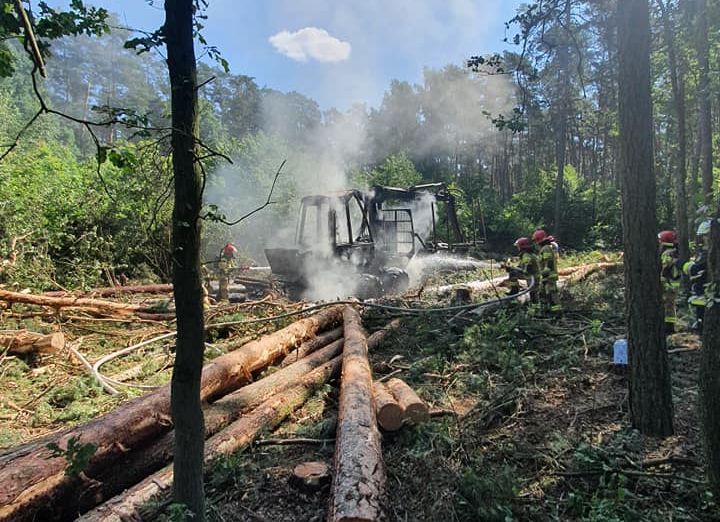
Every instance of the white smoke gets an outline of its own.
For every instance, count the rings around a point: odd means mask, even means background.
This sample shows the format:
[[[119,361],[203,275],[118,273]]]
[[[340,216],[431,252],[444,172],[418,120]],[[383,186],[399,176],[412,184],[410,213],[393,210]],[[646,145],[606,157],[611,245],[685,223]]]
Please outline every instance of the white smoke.
[[[262,204],[267,196],[273,173],[283,158],[288,160],[273,198],[277,202],[244,222],[224,232],[224,237],[215,239],[215,249],[229,239],[258,264],[266,265],[263,248],[283,247],[290,248],[295,244],[300,198],[306,195],[327,194],[353,188],[347,173],[370,158],[371,145],[368,140],[369,116],[364,106],[356,106],[344,113],[332,110],[325,113],[321,124],[308,124],[300,128],[287,129],[288,122],[297,121],[297,107],[291,104],[303,99],[278,96],[265,96],[262,107],[263,127],[279,134],[294,135],[293,149],[281,139],[257,138],[260,146],[244,148],[234,165],[225,167],[214,173],[206,194],[206,204],[216,204],[231,217],[243,214]],[[420,102],[420,113],[395,116],[404,121],[416,121],[423,126],[422,139],[415,144],[412,155],[434,154],[439,150],[456,155],[459,164],[463,154],[479,155],[495,146],[496,129],[486,115],[506,113],[513,107],[512,86],[507,77],[472,74],[459,67],[448,67],[444,71],[426,69],[424,84],[413,89]],[[307,265],[305,276],[309,287],[303,297],[310,299],[333,299],[355,295],[359,289],[359,275],[364,269],[333,258],[329,251],[331,230],[326,232],[312,247],[323,259]],[[390,202],[385,208],[408,208],[412,211],[415,231],[424,240],[433,239],[433,207],[437,223],[445,207],[436,203],[433,195],[429,193],[412,202]],[[414,282],[429,266],[429,260],[417,260],[409,268]],[[305,109],[311,112],[318,109],[310,103]],[[359,226],[353,225],[353,234],[357,234]],[[445,231],[437,230],[438,235],[444,235]]]

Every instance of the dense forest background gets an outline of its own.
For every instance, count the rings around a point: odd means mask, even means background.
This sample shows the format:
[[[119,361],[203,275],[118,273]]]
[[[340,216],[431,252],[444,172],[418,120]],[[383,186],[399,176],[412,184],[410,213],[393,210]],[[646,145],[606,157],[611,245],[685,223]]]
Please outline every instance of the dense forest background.
[[[421,83],[390,82],[380,106],[322,110],[315,101],[297,92],[284,93],[258,85],[252,77],[227,72],[215,64],[199,64],[202,142],[234,159],[232,164],[217,156],[205,168],[207,206],[205,259],[211,260],[225,241],[233,240],[247,257],[263,264],[262,247],[290,236],[300,195],[378,183],[405,187],[423,181],[448,181],[459,196],[462,225],[470,237],[485,237],[500,249],[539,226],[548,226],[568,249],[613,248],[621,243],[618,177],[617,60],[614,0],[565,1],[546,11],[532,3],[508,23],[508,39],[516,44],[514,51],[424,71]],[[151,53],[138,55],[122,46],[132,35],[125,29],[115,29],[101,37],[70,37],[54,42],[48,64],[49,78],[39,87],[52,107],[79,118],[101,120],[114,108],[126,108],[145,116],[154,133],[134,132],[121,124],[99,128],[100,150],[85,127],[46,114],[39,118],[0,165],[0,280],[39,288],[100,285],[110,270],[133,277],[168,279],[172,183],[168,149],[157,138],[168,126],[168,82],[162,57]],[[656,174],[658,178],[658,217],[663,228],[678,226],[678,209],[690,238],[710,191],[717,190],[718,170],[702,151],[717,143],[720,124],[720,6],[716,2],[659,0],[653,3],[653,80]],[[16,73],[0,80],[0,145],[8,145],[37,110],[25,54],[11,45]],[[279,165],[287,159],[270,207],[232,228],[216,220],[220,214],[230,221],[264,203]]]

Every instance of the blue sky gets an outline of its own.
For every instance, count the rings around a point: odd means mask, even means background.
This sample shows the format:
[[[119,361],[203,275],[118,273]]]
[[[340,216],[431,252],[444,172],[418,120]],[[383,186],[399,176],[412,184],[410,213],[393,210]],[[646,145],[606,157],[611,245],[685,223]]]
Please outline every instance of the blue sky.
[[[232,72],[253,76],[260,85],[286,91],[298,91],[318,101],[323,109],[334,106],[344,110],[355,102],[364,102],[372,106],[378,105],[392,78],[419,83],[424,67],[441,67],[450,63],[458,64],[471,55],[499,51],[508,46],[501,41],[505,35],[504,22],[512,17],[521,2],[516,0],[210,0],[204,34],[209,43],[218,47],[229,62]],[[155,0],[153,7],[144,0],[89,0],[88,2],[115,11],[128,26],[149,30],[157,28],[163,21],[162,0]],[[67,1],[56,0],[53,4],[66,5]]]

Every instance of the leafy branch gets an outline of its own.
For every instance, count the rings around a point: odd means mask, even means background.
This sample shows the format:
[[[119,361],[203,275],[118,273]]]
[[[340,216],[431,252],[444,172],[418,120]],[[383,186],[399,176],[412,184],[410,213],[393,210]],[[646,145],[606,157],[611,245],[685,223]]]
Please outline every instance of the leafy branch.
[[[210,221],[219,222],[229,226],[234,226],[270,205],[275,203],[272,198],[277,181],[287,160],[283,160],[283,161],[276,172],[269,192],[266,200],[263,204],[233,221],[228,221],[224,215],[219,213],[217,205],[209,205],[209,211],[200,217],[202,219],[206,219]]]

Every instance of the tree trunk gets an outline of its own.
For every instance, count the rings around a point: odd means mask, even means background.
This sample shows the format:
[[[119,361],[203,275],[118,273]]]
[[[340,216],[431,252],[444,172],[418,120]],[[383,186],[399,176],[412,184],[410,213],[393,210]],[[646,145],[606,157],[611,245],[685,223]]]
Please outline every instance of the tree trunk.
[[[553,231],[556,237],[560,238],[564,185],[564,171],[566,163],[566,147],[568,119],[571,108],[571,92],[569,62],[569,54],[571,22],[571,0],[565,0],[564,13],[564,41],[560,43],[558,59],[558,71],[562,77],[558,113],[557,111],[556,152],[557,172],[555,190],[555,201]]]
[[[193,35],[193,19],[195,4],[194,0],[165,0],[165,23],[163,27],[167,51],[167,60],[171,90],[172,135],[171,134],[175,200],[173,214],[173,283],[177,320],[176,356],[171,385],[171,412],[176,434],[174,468],[175,477],[173,494],[174,502],[184,505],[194,516],[194,521],[204,521],[204,492],[202,471],[204,444],[204,431],[200,392],[204,345],[203,297],[199,255],[201,235],[202,179],[196,152],[199,129],[196,66]]]
[[[670,376],[665,340],[661,301],[660,265],[656,237],[657,230],[655,194],[656,190],[653,168],[653,144],[652,109],[650,91],[650,37],[648,0],[625,0],[618,3],[620,145],[624,258],[626,290],[626,312],[630,357],[630,403],[632,425],[647,435],[667,436],[673,433],[673,411]]]
[[[679,256],[679,261],[682,266],[690,257],[688,226],[687,195],[686,191],[687,135],[684,72],[678,63],[675,40],[670,11],[672,7],[669,1],[667,5],[661,0],[657,0],[662,16],[665,43],[667,48],[673,100],[673,109],[675,113],[678,143],[675,158],[675,177],[674,181],[676,201],[676,229],[678,234]]]
[[[709,74],[709,53],[707,7],[707,0],[697,0],[697,6],[696,15],[697,19],[696,46],[699,69],[698,86],[698,97],[699,113],[698,118],[701,146],[701,154],[700,152],[703,196],[705,204],[710,206],[713,202],[713,174],[711,97],[711,90]]]
[[[700,392],[700,407],[708,476],[711,488],[716,498],[720,497],[720,402],[718,398],[720,394],[720,303],[716,302],[706,309],[703,321],[703,345],[700,357],[699,384]],[[708,258],[708,281],[715,286],[714,297],[717,299],[720,280],[720,211],[712,222],[710,236],[710,244]]]
[[[385,477],[379,433],[376,422],[371,371],[367,356],[368,348],[359,313],[348,305],[343,313],[345,343],[341,378],[335,451],[335,469],[328,520],[333,522],[366,521],[376,521],[382,518],[381,497],[383,493]]]

